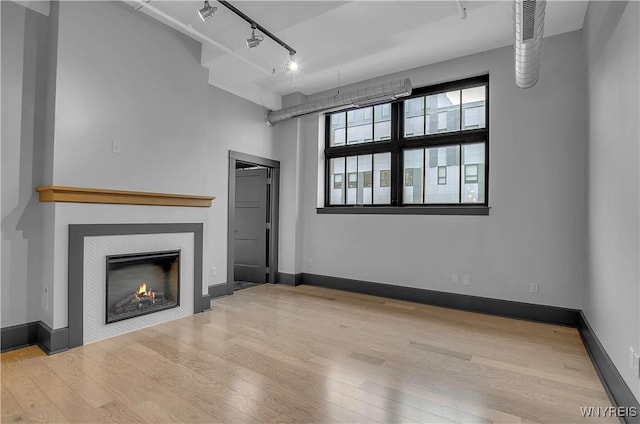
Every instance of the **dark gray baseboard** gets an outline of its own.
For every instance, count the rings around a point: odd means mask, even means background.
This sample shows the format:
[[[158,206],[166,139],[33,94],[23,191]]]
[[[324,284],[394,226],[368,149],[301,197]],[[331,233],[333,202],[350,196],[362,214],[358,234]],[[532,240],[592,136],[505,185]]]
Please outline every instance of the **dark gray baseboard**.
[[[227,283],[222,283],[220,284],[219,284],[208,286],[208,292],[210,299],[214,299],[220,297],[227,296],[228,294],[228,290]]]
[[[209,294],[203,294],[202,297],[202,310],[208,310],[211,308],[210,304],[211,298]]]
[[[40,320],[36,322],[28,323],[10,327],[2,328],[1,332],[2,344],[2,352],[8,351],[36,344],[46,353],[50,355],[68,350],[68,328],[64,328],[53,330]]]
[[[295,286],[299,285],[303,283],[303,274],[301,273],[294,274],[277,272],[277,278],[276,283],[281,284]]]
[[[633,407],[638,414],[634,417],[622,417],[626,423],[640,423],[640,404],[620,374],[594,332],[582,311],[579,311],[579,318],[578,329],[587,351],[609,397],[614,404],[620,407]]]
[[[578,310],[559,307],[534,304],[437,291],[342,278],[303,273],[302,278],[302,283],[317,286],[354,292],[431,305],[513,318],[573,327],[577,327],[579,314]]]
[[[1,329],[1,352],[4,352],[32,345],[37,342],[38,332],[38,322],[32,322],[4,328]]]
[[[44,323],[40,321],[38,324],[38,340],[37,342],[38,346],[48,354],[53,354],[68,350],[69,346],[69,332],[68,328],[52,329]]]

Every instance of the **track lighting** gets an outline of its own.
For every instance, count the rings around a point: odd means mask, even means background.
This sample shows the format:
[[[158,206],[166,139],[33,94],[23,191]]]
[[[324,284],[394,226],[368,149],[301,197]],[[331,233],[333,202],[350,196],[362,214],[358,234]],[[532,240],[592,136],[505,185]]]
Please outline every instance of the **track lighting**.
[[[256,36],[255,34],[256,26],[255,24],[252,24],[251,29],[252,27],[252,32],[250,38],[245,41],[249,49],[256,47],[263,41],[264,37],[260,35]]]
[[[252,48],[256,47],[264,40],[264,36],[268,37],[288,51],[290,56],[289,60],[285,65],[285,70],[291,72],[297,71],[299,67],[294,58],[296,52],[293,48],[269,31],[247,15],[225,0],[218,0],[219,3],[250,24],[252,30],[251,37],[245,40],[248,48]],[[217,9],[217,7],[213,7],[209,5],[209,1],[204,1],[204,7],[198,11],[198,13],[202,20],[205,21],[211,18]],[[259,30],[265,36],[259,35],[255,35],[255,30]],[[139,2],[140,0],[134,0]]]
[[[202,21],[206,21],[211,18],[216,11],[217,7],[210,6],[208,1],[204,0],[204,6],[202,9],[198,10],[198,13]]]
[[[296,61],[295,60],[295,55],[290,53],[290,57],[288,61],[285,65],[285,70],[289,72],[293,72],[297,71],[299,67]]]

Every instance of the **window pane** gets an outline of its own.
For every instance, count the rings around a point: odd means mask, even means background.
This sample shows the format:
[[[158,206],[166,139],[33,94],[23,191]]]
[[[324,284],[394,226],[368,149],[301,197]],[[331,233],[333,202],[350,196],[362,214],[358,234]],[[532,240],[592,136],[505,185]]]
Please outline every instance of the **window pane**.
[[[422,188],[424,171],[424,149],[417,149],[415,150],[404,150],[404,157],[403,184],[403,202],[406,204],[414,204],[423,202],[422,196],[423,192]]]
[[[424,97],[420,97],[404,101],[404,136],[409,137],[413,136],[424,135]]]
[[[372,154],[367,155],[363,155],[357,156],[358,170],[357,177],[358,175],[357,190],[357,204],[372,204]]]
[[[444,132],[456,131],[460,130],[460,90],[437,94],[426,97],[426,122],[427,134],[432,134]]]
[[[346,199],[345,204],[356,204],[357,202],[357,156],[346,157],[347,178]]]
[[[335,174],[333,180],[334,186],[333,188],[338,190],[342,190],[343,184],[343,174]]]
[[[339,205],[344,204],[344,195],[345,163],[345,158],[335,158],[330,160],[330,204],[335,205]]]
[[[390,204],[391,194],[390,186],[391,186],[391,153],[380,153],[378,154],[374,154],[374,167],[373,172],[374,180],[373,193],[374,197],[373,202],[375,204]]]
[[[462,198],[462,203],[485,203],[485,143],[463,145],[463,152],[464,180]]]
[[[452,155],[459,157],[460,146],[448,146],[450,147],[430,148],[425,150],[425,155],[429,166],[426,171],[425,203],[459,203],[459,178],[460,168],[458,164],[458,160],[452,160]]]
[[[330,133],[330,146],[339,146],[345,144],[345,122],[346,112],[331,115],[330,120],[331,124]]]
[[[389,170],[380,170],[380,187],[390,187],[391,177],[391,171]]]
[[[374,107],[374,141],[387,140],[391,139],[391,104],[382,104]]]
[[[478,181],[478,165],[476,164],[468,164],[470,165],[465,165],[465,183],[477,183]]]
[[[445,166],[439,166],[438,169],[438,185],[446,185],[447,183],[447,167]]]
[[[372,117],[373,108],[371,107],[352,110],[347,112],[347,144],[357,144],[372,141],[373,133]]]
[[[462,108],[463,112],[462,116],[463,120],[462,129],[485,128],[485,100],[486,86],[481,86],[462,90]]]

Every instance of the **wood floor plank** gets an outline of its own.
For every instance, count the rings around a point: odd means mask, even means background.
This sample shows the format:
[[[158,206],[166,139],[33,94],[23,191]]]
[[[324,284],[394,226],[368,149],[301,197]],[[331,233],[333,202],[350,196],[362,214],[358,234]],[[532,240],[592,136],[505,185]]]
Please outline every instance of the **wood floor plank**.
[[[82,393],[79,393],[64,382],[46,363],[45,358],[35,358],[24,365],[25,374],[29,376],[34,383],[70,422],[79,422],[92,423],[104,421],[105,416],[89,404],[85,399]],[[50,389],[55,386],[55,390]]]
[[[116,358],[108,343],[97,343],[79,348],[80,354],[93,362],[94,366],[89,368],[88,376],[99,382],[122,403],[126,403],[139,415],[146,418],[148,410],[136,408],[142,399],[160,404],[183,421],[195,423],[210,423],[213,419],[184,398],[184,394],[173,392],[157,385],[154,380],[141,380],[138,375],[139,367],[130,365]],[[157,414],[151,412],[149,421],[153,422],[152,418]]]
[[[276,384],[284,387],[289,391],[300,392],[321,402],[324,407],[331,406],[328,410],[328,414],[335,414],[336,419],[341,422],[373,422],[374,418],[360,414],[361,410],[357,405],[347,408],[341,398],[337,397],[332,398],[330,394],[320,390],[318,386],[309,381],[310,373],[304,373],[297,367],[289,366],[281,361],[270,358],[262,353],[245,348],[243,346],[235,345],[221,356],[230,362],[249,369],[259,374],[266,376]]]
[[[43,391],[37,387],[30,378],[25,376],[17,378],[12,375],[2,379],[2,384],[7,386],[11,394],[24,413],[23,418],[25,422],[46,423],[64,423],[68,422],[67,418],[62,414],[55,404],[48,399]]]
[[[2,387],[0,399],[1,417],[0,422],[4,423],[23,422],[25,417],[25,413],[24,412],[14,397],[5,386],[3,383]]]
[[[169,338],[156,338],[155,343],[145,345],[155,350],[159,354],[170,360],[175,362],[209,380],[216,381],[225,386],[223,395],[231,399],[238,398],[237,394],[242,395],[245,399],[235,399],[242,402],[251,401],[261,420],[285,422],[315,422],[328,420],[328,417],[324,416],[312,407],[300,408],[300,401],[294,397],[296,393],[289,393],[285,396],[279,395],[275,390],[270,392],[263,389],[267,387],[274,387],[273,382],[261,375],[253,373],[247,369],[235,367],[212,351],[201,350],[197,348],[186,352],[179,352]],[[233,394],[230,390],[237,392]]]
[[[192,373],[184,372],[180,369],[176,369],[175,364],[170,361],[165,361],[151,349],[145,347],[138,343],[134,343],[113,352],[117,356],[134,368],[142,363],[151,370],[147,375],[148,382],[161,387],[171,392],[179,393],[197,408],[205,412],[216,420],[223,422],[230,422],[257,423],[258,421],[252,418],[248,412],[239,409],[245,404],[234,403],[232,399],[225,400],[220,394],[222,387],[218,382],[204,379]]]
[[[596,422],[581,416],[579,406],[611,406],[576,329],[485,315],[310,286],[261,285],[212,302],[212,309],[206,312],[108,339],[48,357],[35,346],[2,354],[2,422],[138,422],[161,423],[183,422],[202,423],[411,423],[415,422],[510,423]],[[618,422],[614,419],[601,419],[597,422]]]
[[[602,387],[601,383],[592,379],[579,378],[568,376],[558,373],[543,371],[533,368],[527,367],[523,367],[495,360],[490,358],[486,358],[474,355],[470,360],[474,363],[483,364],[488,366],[531,376],[540,377],[560,382],[579,386],[596,390],[600,390]]]
[[[142,417],[137,414],[130,408],[124,404],[116,400],[102,405],[99,409],[101,415],[104,416],[103,422],[108,423],[140,423],[145,421]]]

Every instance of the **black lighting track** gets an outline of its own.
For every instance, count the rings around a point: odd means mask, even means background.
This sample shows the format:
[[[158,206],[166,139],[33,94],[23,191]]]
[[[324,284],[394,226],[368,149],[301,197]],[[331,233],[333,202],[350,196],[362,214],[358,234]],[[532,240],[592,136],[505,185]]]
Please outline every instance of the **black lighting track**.
[[[227,1],[223,0],[218,0],[219,3],[224,6],[230,10],[238,16],[243,19],[261,32],[265,35],[284,48],[290,52],[288,53],[292,56],[296,54],[296,50],[287,44],[258,23],[250,17],[238,9]]]

